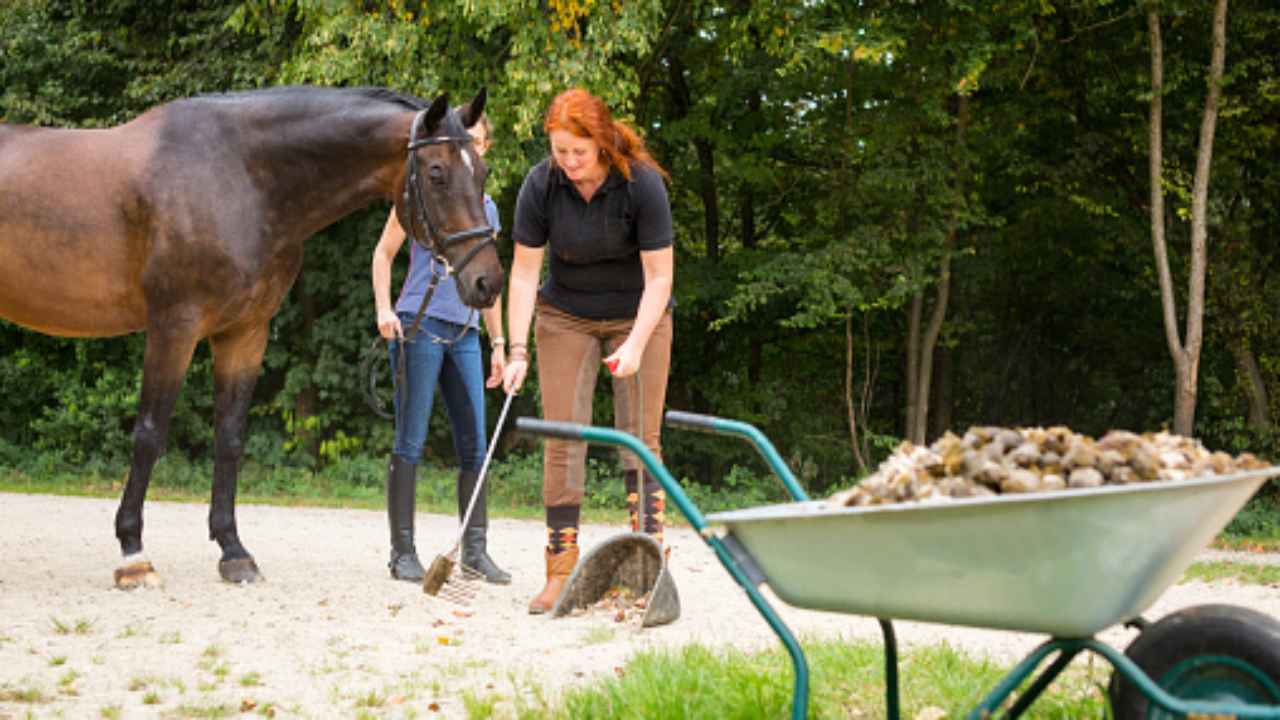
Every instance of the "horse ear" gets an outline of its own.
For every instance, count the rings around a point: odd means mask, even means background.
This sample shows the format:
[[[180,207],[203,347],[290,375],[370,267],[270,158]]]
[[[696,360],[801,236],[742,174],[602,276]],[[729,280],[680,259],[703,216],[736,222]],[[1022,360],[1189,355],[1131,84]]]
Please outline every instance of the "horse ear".
[[[487,97],[487,93],[486,88],[482,87],[474,98],[465,105],[459,108],[459,115],[464,127],[470,128],[478,122],[483,113]]]
[[[445,116],[449,109],[447,93],[443,93],[437,97],[428,109],[423,119],[423,129],[425,133],[430,134],[434,133],[440,122]]]

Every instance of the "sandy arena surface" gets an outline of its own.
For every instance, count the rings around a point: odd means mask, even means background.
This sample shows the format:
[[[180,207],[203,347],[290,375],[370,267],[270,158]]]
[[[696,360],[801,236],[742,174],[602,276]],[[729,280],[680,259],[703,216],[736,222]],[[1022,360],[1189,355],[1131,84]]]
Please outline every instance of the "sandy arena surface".
[[[217,546],[206,539],[206,505],[148,502],[144,539],[148,556],[165,580],[163,588],[128,592],[112,589],[112,572],[120,556],[112,531],[116,500],[0,493],[0,717],[181,717],[274,707],[276,717],[467,717],[462,694],[553,698],[563,687],[614,674],[635,652],[695,642],[751,649],[776,645],[776,638],[708,548],[687,528],[668,529],[673,572],[682,600],[682,618],[670,626],[644,630],[597,613],[557,620],[527,615],[526,602],[542,587],[544,530],[540,522],[497,519],[490,530],[490,554],[515,577],[510,587],[485,586],[467,611],[422,593],[420,586],[389,580],[386,570],[387,531],[384,512],[248,505],[237,510],[241,535],[268,581],[255,586],[228,586],[216,574]],[[1043,636],[901,622],[894,624],[905,647],[946,641],[966,651],[1012,662],[1043,640]],[[1182,607],[1209,602],[1238,603],[1280,617],[1280,594],[1276,588],[1223,582],[1181,584],[1170,588],[1146,615],[1151,620]],[[785,621],[801,636],[880,639],[874,619],[800,610],[776,603]],[[450,547],[457,531],[453,517],[418,514],[418,548],[425,561]],[[581,535],[585,549],[622,530],[617,527],[587,524]],[[1132,632],[1113,628],[1100,637],[1123,648]],[[510,702],[497,705],[499,718],[512,715]]]

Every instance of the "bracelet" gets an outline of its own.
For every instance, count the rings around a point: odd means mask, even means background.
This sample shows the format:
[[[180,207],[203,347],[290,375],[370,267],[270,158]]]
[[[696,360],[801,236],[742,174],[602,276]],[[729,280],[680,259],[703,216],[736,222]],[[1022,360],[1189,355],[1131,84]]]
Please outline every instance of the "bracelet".
[[[501,337],[495,337],[490,340],[490,345],[492,349],[497,349],[498,347],[505,346],[506,342],[505,338]]]

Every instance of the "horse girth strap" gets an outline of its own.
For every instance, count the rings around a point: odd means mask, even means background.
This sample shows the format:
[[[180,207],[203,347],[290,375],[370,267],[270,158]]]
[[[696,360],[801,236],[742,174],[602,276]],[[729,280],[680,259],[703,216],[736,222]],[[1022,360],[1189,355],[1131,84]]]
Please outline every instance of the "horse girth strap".
[[[419,170],[416,150],[426,146],[443,144],[468,145],[474,141],[470,136],[435,136],[424,138],[417,138],[422,119],[426,111],[420,111],[414,119],[407,148],[407,169],[404,193],[409,213],[411,227],[406,228],[406,233],[426,249],[443,264],[449,274],[458,274],[486,245],[495,244],[493,227],[487,224],[447,234],[441,233],[433,222],[426,203]],[[485,238],[472,248],[454,265],[441,255],[443,250],[455,244],[476,238]]]

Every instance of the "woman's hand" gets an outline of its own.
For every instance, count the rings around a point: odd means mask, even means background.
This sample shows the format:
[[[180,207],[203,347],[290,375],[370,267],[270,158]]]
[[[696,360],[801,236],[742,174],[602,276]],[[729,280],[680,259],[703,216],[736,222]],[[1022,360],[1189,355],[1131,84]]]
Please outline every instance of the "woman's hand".
[[[643,354],[641,349],[637,351],[629,341],[624,343],[611,354],[602,360],[613,376],[619,378],[628,377],[638,372]]]
[[[384,311],[379,311],[377,319],[378,331],[383,338],[388,340],[397,339],[403,339],[403,329],[399,318],[393,310],[386,310]]]
[[[500,345],[495,345],[492,349],[490,360],[490,372],[485,384],[486,388],[495,388],[504,383],[506,363],[504,346]]]
[[[503,384],[506,394],[514,394],[519,392],[527,375],[528,367],[528,351],[521,345],[512,346],[511,358],[507,361],[503,373]]]

